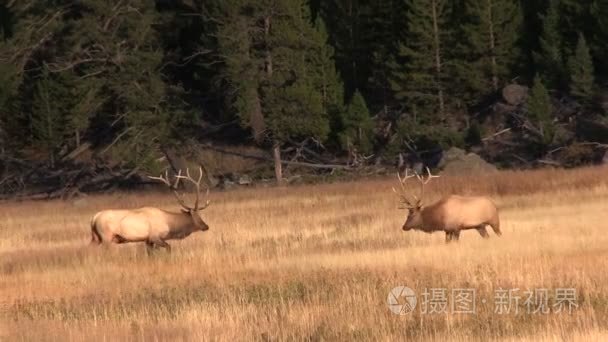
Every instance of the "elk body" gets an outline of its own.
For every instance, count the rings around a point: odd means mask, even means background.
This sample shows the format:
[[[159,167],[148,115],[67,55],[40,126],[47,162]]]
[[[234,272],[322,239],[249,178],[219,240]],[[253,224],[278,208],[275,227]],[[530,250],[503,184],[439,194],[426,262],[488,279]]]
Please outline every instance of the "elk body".
[[[145,207],[129,210],[111,209],[98,212],[91,218],[91,244],[95,245],[108,244],[118,244],[138,242],[146,243],[148,253],[159,247],[165,248],[169,253],[172,247],[165,241],[175,239],[182,239],[198,231],[205,231],[210,228],[199,215],[199,211],[205,209],[209,204],[208,199],[204,205],[199,206],[200,188],[203,173],[201,167],[198,180],[194,180],[187,169],[187,176],[182,176],[180,170],[173,185],[169,182],[167,173],[163,176],[149,178],[159,180],[170,187],[182,209],[178,212],[172,212],[152,207]],[[193,207],[187,206],[176,190],[179,184],[180,179],[185,179],[193,183],[196,189],[196,199]]]
[[[417,174],[408,176],[407,171],[404,178],[398,176],[402,191],[401,195],[393,188],[400,197],[404,206],[408,211],[407,219],[403,226],[404,232],[412,229],[430,233],[443,230],[446,234],[446,241],[459,240],[461,230],[476,229],[483,238],[490,238],[485,226],[490,225],[496,235],[501,236],[498,208],[489,198],[481,196],[466,196],[452,195],[446,196],[431,205],[423,205],[424,186],[433,178],[438,177],[432,175],[427,167],[428,178],[424,179]],[[415,196],[412,202],[405,193],[405,180],[415,176],[421,184],[420,198]]]

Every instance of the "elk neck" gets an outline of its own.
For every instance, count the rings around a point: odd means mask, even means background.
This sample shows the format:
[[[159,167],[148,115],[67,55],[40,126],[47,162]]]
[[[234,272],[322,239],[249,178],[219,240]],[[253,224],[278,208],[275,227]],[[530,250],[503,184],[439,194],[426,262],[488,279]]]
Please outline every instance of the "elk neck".
[[[437,231],[443,230],[439,215],[440,214],[434,204],[432,205],[423,207],[421,210],[422,220],[422,226],[418,229],[427,233],[431,233]]]
[[[170,233],[191,233],[197,230],[197,228],[192,218],[189,213],[184,213],[180,211],[179,213],[172,212],[168,212],[170,221],[169,227]]]

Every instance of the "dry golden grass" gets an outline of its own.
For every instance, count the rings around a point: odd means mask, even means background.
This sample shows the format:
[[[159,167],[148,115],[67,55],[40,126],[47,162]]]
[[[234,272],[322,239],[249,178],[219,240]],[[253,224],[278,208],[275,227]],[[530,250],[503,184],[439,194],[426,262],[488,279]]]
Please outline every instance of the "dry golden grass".
[[[20,341],[114,340],[245,340],[325,340],[494,340],[517,341],[606,340],[608,336],[608,168],[586,168],[568,171],[505,172],[480,178],[441,177],[430,184],[429,201],[445,193],[489,194],[500,207],[503,236],[483,240],[474,230],[463,233],[458,244],[445,245],[443,235],[400,231],[406,214],[396,209],[398,202],[390,190],[393,179],[279,189],[273,187],[212,194],[213,203],[203,214],[212,229],[172,243],[173,253],[147,257],[143,245],[124,245],[108,250],[88,247],[90,216],[102,208],[153,205],[175,209],[171,195],[157,194],[129,194],[93,197],[76,205],[72,202],[0,203],[0,340]],[[475,288],[478,307],[475,314],[421,314],[421,297],[415,312],[400,316],[389,312],[386,301],[389,290],[398,285],[407,285],[419,294],[426,288]],[[521,298],[518,314],[494,314],[494,291],[498,288],[528,290],[563,288],[576,288],[578,307],[571,313],[528,314]]]

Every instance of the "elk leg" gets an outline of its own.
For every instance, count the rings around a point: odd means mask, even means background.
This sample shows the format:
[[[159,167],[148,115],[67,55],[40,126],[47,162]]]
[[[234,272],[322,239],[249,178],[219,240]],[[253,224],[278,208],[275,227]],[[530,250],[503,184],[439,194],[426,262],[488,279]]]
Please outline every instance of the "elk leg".
[[[165,248],[168,253],[171,253],[171,246],[166,242],[162,240],[157,240],[159,241],[155,241],[155,245],[156,244],[160,247],[161,247]]]
[[[147,255],[152,255],[153,252],[155,248],[155,245],[153,241],[145,241],[146,247]]]
[[[457,230],[452,233],[453,240],[457,241],[459,240],[460,232],[461,231]]]
[[[453,237],[452,232],[447,231],[446,234],[446,243],[450,243],[452,241]]]
[[[501,236],[502,234],[500,229],[500,225],[498,221],[496,220],[493,222],[489,223],[489,225],[490,225],[497,236]]]
[[[95,228],[92,228],[90,245],[96,246],[101,245],[103,240],[102,239],[101,235],[99,234]]]
[[[489,238],[489,235],[486,229],[485,225],[482,225],[476,228],[480,235],[485,239]]]

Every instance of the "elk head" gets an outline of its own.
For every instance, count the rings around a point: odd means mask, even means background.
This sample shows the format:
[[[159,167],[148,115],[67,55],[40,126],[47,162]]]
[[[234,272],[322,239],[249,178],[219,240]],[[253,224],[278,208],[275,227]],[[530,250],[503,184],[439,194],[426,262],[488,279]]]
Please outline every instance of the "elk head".
[[[163,177],[162,173],[159,177],[153,177],[149,176],[149,178],[161,181],[169,187],[180,205],[181,205],[181,212],[186,215],[190,216],[195,227],[202,231],[207,231],[209,227],[200,216],[198,212],[206,209],[211,202],[207,199],[203,205],[200,205],[201,182],[203,177],[203,172],[202,167],[199,167],[199,177],[195,180],[190,174],[189,169],[186,169],[186,174],[184,177],[180,169],[175,177],[175,181],[172,185],[168,177],[168,170]],[[181,179],[183,179],[193,184],[196,190],[196,197],[193,206],[188,206],[177,191],[179,183]],[[209,191],[208,186],[204,197],[208,199]]]
[[[407,231],[413,228],[419,228],[423,225],[422,212],[424,205],[423,201],[424,197],[424,191],[425,185],[429,183],[431,179],[440,177],[436,175],[432,175],[428,167],[426,167],[427,174],[426,178],[420,175],[416,172],[412,175],[408,175],[408,171],[406,168],[406,175],[402,178],[398,171],[397,175],[399,182],[401,191],[399,193],[393,186],[393,191],[397,194],[401,201],[402,206],[399,209],[408,209],[408,214],[407,218],[402,228],[403,230]],[[420,192],[419,197],[413,194],[410,196],[414,199],[412,200],[408,197],[405,185],[406,180],[411,178],[416,177],[420,185]]]

